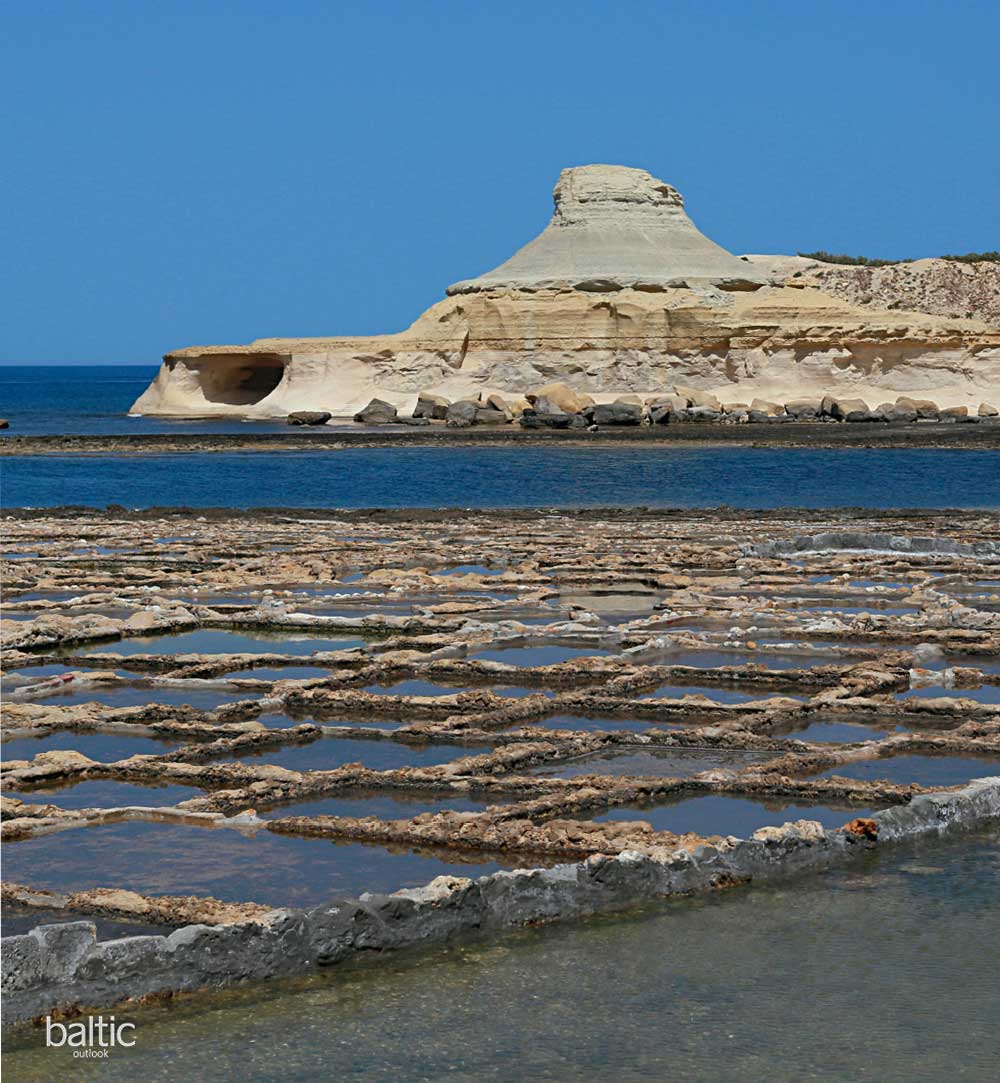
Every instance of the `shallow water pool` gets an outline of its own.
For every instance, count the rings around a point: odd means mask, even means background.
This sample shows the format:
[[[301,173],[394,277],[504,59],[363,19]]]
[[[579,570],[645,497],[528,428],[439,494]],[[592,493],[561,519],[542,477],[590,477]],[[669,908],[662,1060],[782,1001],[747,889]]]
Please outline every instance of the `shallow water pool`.
[[[816,777],[823,778],[835,776],[868,781],[885,780],[899,784],[915,783],[927,787],[949,787],[963,784],[974,778],[1000,775],[1000,757],[975,757],[932,755],[901,755],[868,760],[857,761],[828,769]]]
[[[450,762],[461,757],[480,754],[490,751],[493,746],[444,744],[412,744],[390,740],[373,740],[332,737],[321,737],[309,743],[269,747],[254,754],[242,754],[234,758],[239,762],[246,764],[270,764],[298,771],[329,770],[352,763],[360,763],[374,770],[391,770],[409,766],[432,766]],[[234,759],[230,754],[219,757],[220,762]]]
[[[704,771],[724,768],[735,770],[774,758],[778,753],[726,752],[716,750],[660,749],[639,749],[628,747],[621,749],[594,753],[557,764],[545,764],[529,769],[526,773],[544,777],[565,778],[594,774],[617,776],[658,777],[687,777]]]
[[[36,907],[4,902],[0,908],[0,924],[3,936],[23,935],[39,925],[71,922],[88,921],[95,925],[99,940],[110,940],[129,936],[168,935],[175,927],[117,920],[98,914],[84,914],[68,910]]]
[[[161,741],[147,736],[136,735],[86,732],[57,732],[38,737],[22,737],[3,741],[0,745],[0,760],[32,759],[41,752],[58,751],[76,751],[98,762],[112,762],[135,755],[160,755],[181,746],[182,741],[176,740]]]
[[[132,806],[157,807],[173,806],[184,800],[205,796],[204,791],[198,788],[172,784],[144,785],[109,779],[88,779],[71,784],[8,794],[16,796],[27,803],[38,804],[52,804],[67,809],[100,808],[116,808]],[[6,845],[3,850],[5,860],[10,853]],[[78,830],[90,829],[72,829],[74,833]]]
[[[827,829],[836,829],[855,817],[870,816],[872,809],[853,805],[804,805],[778,799],[752,800],[733,796],[708,794],[700,796],[678,796],[654,803],[616,807],[592,818],[596,821],[623,821],[642,820],[650,823],[655,830],[681,834],[692,832],[702,835],[714,835],[746,837],[761,827],[804,819],[817,821]]]
[[[780,733],[776,730],[771,731],[773,736],[782,736],[801,741],[815,743],[853,743],[880,740],[888,735],[888,729],[878,729],[868,726],[847,722],[820,720],[811,723],[804,728]]]
[[[358,843],[337,843],[324,839],[279,835],[262,828],[254,836],[231,829],[161,823],[121,822],[61,832],[4,844],[4,878],[35,888],[64,892],[107,886],[154,895],[210,895],[225,901],[255,901],[270,905],[312,906],[341,894],[356,895],[366,890],[383,891],[422,885],[438,875],[475,876],[496,870],[500,866],[486,855],[440,857]]]
[[[309,655],[319,651],[335,651],[364,646],[365,640],[359,637],[311,638],[301,633],[243,634],[217,629],[201,629],[194,631],[125,639],[93,648],[89,653],[144,654],[201,654],[268,653],[296,655]]]
[[[764,700],[778,696],[785,698],[803,700],[804,697],[783,692],[776,693],[768,689],[756,689],[750,692],[712,685],[677,685],[667,684],[661,686],[652,692],[644,694],[638,698],[646,700],[669,699],[679,699],[687,695],[697,695],[704,696],[718,703],[729,704],[742,703],[757,700]]]
[[[108,707],[119,708],[160,704],[172,706],[189,706],[200,711],[211,711],[224,704],[246,697],[247,693],[222,691],[213,689],[131,685],[78,685],[71,683],[46,695],[33,695],[20,701],[55,706],[70,706],[76,704],[96,702]]]

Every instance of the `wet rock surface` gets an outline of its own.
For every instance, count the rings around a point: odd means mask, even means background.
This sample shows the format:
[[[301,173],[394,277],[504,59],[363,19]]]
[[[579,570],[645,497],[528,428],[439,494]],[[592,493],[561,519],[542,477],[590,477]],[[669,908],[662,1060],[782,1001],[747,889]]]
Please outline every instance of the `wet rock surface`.
[[[487,862],[536,868],[538,888],[509,901],[510,872],[493,872],[485,886],[426,889],[437,902],[385,902],[385,907],[452,908],[458,924],[568,914],[630,896],[716,883],[739,838],[753,837],[754,853],[827,855],[904,831],[911,806],[932,824],[971,778],[998,774],[1000,706],[982,691],[1000,683],[1000,515],[871,514],[839,513],[470,513],[201,514],[25,513],[5,522],[4,737],[2,836],[20,876],[3,897],[23,908],[169,924],[257,921],[282,899],[238,897],[239,884],[228,884],[224,902],[184,886],[180,865],[167,892],[126,890],[94,869],[70,891],[46,883],[42,852],[54,838],[87,839],[95,832],[132,824],[165,839],[165,831],[245,833],[241,854],[268,836],[384,850],[389,885],[393,855],[427,854],[474,875]],[[589,887],[573,874],[543,868],[565,860],[585,863]],[[696,801],[716,801],[712,818],[688,815]],[[107,698],[127,688],[140,700],[121,707]],[[290,959],[317,958],[299,939]],[[332,932],[319,955],[340,958]],[[72,847],[59,849],[73,884]],[[758,875],[752,871],[736,862],[727,876]],[[35,752],[30,741],[66,737]],[[927,762],[956,769],[927,773]],[[780,826],[786,808],[798,824]]]

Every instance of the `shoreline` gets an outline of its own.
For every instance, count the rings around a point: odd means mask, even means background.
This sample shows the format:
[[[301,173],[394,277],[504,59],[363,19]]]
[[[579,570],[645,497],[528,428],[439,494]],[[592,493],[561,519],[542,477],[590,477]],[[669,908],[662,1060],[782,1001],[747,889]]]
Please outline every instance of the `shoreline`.
[[[6,719],[4,858],[4,901],[18,908],[4,943],[7,1025],[41,1016],[317,972],[461,937],[629,911],[665,899],[818,872],[916,838],[954,833],[1000,815],[1000,628],[994,616],[1000,516],[847,512],[679,514],[638,509],[608,513],[395,511],[214,517],[193,512],[153,526],[152,516],[109,510],[71,519],[44,513],[6,522]]]
[[[18,908],[4,943],[6,1025],[44,1015],[310,973],[462,936],[633,910],[658,900],[821,870],[915,838],[955,832],[1000,814],[1000,626],[996,617],[1000,515],[848,510],[681,512],[641,509],[568,512],[380,509],[269,514],[218,508],[218,514],[64,510],[9,514],[6,533],[4,901]]]
[[[955,516],[973,514],[972,509],[942,507],[926,508],[867,508],[862,506],[806,507],[793,506],[756,509],[721,505],[713,507],[652,506],[574,506],[540,505],[529,507],[424,507],[418,506],[383,508],[305,507],[265,505],[244,508],[227,506],[149,505],[138,509],[110,504],[103,508],[69,504],[54,506],[25,506],[5,508],[3,513],[11,521],[46,519],[83,519],[100,518],[113,522],[197,517],[206,522],[218,521],[331,522],[375,523],[382,524],[425,522],[452,523],[480,519],[500,519],[506,522],[536,521],[542,516],[586,522],[612,515],[616,521],[640,522],[696,518],[709,521],[740,522],[750,518],[782,522],[827,523],[834,515],[839,520],[915,520],[925,527],[941,519],[946,526]],[[1000,517],[1000,509],[974,509],[974,515]]]
[[[121,434],[5,435],[0,441],[0,455],[90,455],[296,451],[333,451],[374,448],[555,446],[567,448],[669,446],[680,448],[707,448],[733,446],[769,448],[920,448],[1000,450],[1000,422],[967,423],[895,423],[849,424],[803,422],[726,426],[697,423],[679,423],[665,426],[606,429],[593,433],[576,430],[525,430],[510,427],[476,430],[429,427],[413,431],[399,425],[377,430],[240,434]]]

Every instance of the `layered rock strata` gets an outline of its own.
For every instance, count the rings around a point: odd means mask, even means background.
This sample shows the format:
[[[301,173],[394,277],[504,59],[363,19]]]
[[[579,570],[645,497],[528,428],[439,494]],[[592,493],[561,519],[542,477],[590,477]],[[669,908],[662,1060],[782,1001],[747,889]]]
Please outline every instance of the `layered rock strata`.
[[[555,190],[555,214],[545,231],[493,272],[456,284],[404,332],[380,336],[302,339],[262,338],[248,345],[193,347],[168,353],[154,382],[132,407],[137,414],[280,417],[305,409],[350,418],[376,397],[410,416],[421,393],[443,395],[450,400],[483,399],[496,390],[512,399],[551,381],[562,381],[604,403],[629,392],[653,396],[681,383],[713,393],[722,401],[792,400],[830,395],[861,398],[874,405],[910,394],[948,406],[976,407],[1000,386],[1000,329],[984,321],[940,314],[953,309],[994,311],[975,290],[958,305],[936,299],[932,285],[901,290],[905,305],[920,305],[930,312],[894,307],[891,282],[875,290],[885,308],[864,307],[861,288],[848,287],[839,267],[833,276],[775,263],[772,257],[737,258],[703,236],[686,215],[680,193],[641,170],[610,166],[587,166],[563,171]]]

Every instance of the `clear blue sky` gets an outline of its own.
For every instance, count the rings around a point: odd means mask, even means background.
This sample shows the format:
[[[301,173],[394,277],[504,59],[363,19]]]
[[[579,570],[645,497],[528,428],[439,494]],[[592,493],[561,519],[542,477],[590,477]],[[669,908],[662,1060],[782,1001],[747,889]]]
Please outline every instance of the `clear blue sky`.
[[[402,329],[452,282],[495,266],[545,225],[559,168],[594,161],[641,166],[682,189],[696,224],[731,251],[782,252],[817,249],[900,258],[1000,247],[1000,5],[995,0],[623,2],[314,2],[22,1],[4,5],[0,66],[4,102],[0,359],[150,362],[172,347],[270,336],[369,333]]]

